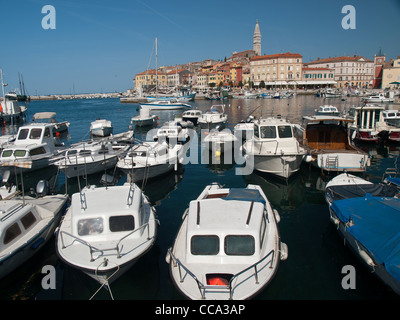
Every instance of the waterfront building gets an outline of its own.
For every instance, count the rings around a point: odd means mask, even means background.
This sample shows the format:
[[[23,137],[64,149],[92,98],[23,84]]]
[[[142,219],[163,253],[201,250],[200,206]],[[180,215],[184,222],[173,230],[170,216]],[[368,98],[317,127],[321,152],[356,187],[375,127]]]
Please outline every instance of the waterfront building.
[[[167,74],[163,72],[157,71],[157,73],[155,69],[152,69],[136,74],[134,79],[135,83],[135,90],[139,90],[151,87],[155,87],[156,83],[156,79],[158,79],[158,86],[160,87],[164,87],[168,86],[167,78]]]
[[[372,84],[374,76],[374,61],[360,56],[355,55],[353,56],[345,56],[322,59],[318,58],[318,59],[304,64],[305,67],[322,68],[334,69],[334,79],[337,83],[337,87],[345,88],[349,86],[361,88],[366,87],[372,87]]]
[[[336,83],[334,80],[334,69],[326,68],[319,68],[303,67],[302,70],[303,74],[302,81],[297,82],[301,87],[312,88],[321,88],[328,87],[336,85]]]
[[[242,75],[243,69],[242,65],[234,63],[233,63],[230,68],[230,82],[232,86],[239,86],[240,81],[241,82],[243,83],[243,80]]]
[[[261,55],[261,34],[259,26],[258,20],[257,18],[256,23],[253,36],[253,49],[258,57],[259,56]]]
[[[400,56],[398,56],[397,59],[392,60],[389,62],[385,63],[382,74],[382,89],[391,88],[399,88],[399,84],[392,83],[395,82],[400,82]]]
[[[258,56],[254,57],[250,60],[250,79],[257,87],[262,80],[267,87],[270,86],[279,86],[291,84],[296,84],[296,82],[302,80],[302,54],[288,52],[286,53]]]
[[[185,69],[174,69],[176,70],[172,70],[167,73],[167,82],[168,86],[173,86],[177,87],[183,85],[184,83],[184,79],[187,78],[190,73],[189,70]]]

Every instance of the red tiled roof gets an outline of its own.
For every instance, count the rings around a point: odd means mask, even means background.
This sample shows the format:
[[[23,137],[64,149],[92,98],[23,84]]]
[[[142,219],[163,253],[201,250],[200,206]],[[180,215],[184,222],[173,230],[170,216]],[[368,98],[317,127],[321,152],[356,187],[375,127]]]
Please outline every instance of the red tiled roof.
[[[319,59],[305,63],[308,64],[325,63],[332,62],[351,61],[360,61],[358,60],[363,59],[367,62],[373,62],[372,60],[365,58],[364,57],[355,55],[356,56],[349,56],[331,57],[323,59]]]
[[[136,76],[141,75],[150,75],[154,74],[154,75],[156,74],[156,70],[154,69],[149,69],[151,70],[147,70],[140,73],[136,74]],[[160,71],[158,71],[157,73],[158,75],[162,75],[164,74],[165,76],[165,73]]]
[[[301,55],[297,53],[292,53],[289,52],[285,53],[269,55],[258,56],[251,58],[251,61],[258,60],[270,59],[277,58],[302,58],[302,55]]]

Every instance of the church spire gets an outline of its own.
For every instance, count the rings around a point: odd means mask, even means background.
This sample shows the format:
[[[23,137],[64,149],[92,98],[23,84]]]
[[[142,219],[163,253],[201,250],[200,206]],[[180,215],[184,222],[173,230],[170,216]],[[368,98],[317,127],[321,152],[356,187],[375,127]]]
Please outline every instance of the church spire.
[[[258,57],[259,56],[261,55],[261,35],[259,26],[258,21],[258,19],[256,19],[256,23],[253,36],[253,49]]]

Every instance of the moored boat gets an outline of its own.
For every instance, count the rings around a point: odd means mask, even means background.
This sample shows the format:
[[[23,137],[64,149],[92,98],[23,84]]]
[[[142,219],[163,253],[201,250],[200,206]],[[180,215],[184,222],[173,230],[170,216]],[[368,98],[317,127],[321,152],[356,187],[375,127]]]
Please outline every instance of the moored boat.
[[[173,245],[168,251],[166,258],[173,283],[182,294],[189,299],[224,300],[230,299],[237,300],[248,299],[255,296],[270,283],[278,269],[279,261],[287,258],[288,253],[287,246],[281,241],[277,224],[280,220],[278,212],[272,208],[267,198],[259,186],[255,185],[249,185],[245,188],[223,188],[215,183],[206,187],[196,200],[191,201],[189,207],[182,216],[182,223]]]
[[[113,132],[113,128],[112,124],[110,120],[102,119],[98,119],[94,121],[93,121],[90,126],[90,132],[92,136],[99,137],[106,137],[112,134]]]
[[[253,162],[254,169],[263,172],[275,175],[286,179],[299,170],[303,159],[306,153],[305,149],[301,147],[294,134],[293,129],[293,124],[286,120],[280,118],[270,117],[268,118],[261,118],[254,122],[254,133],[252,137],[244,143],[243,148],[246,154],[246,161],[250,163]]]
[[[342,171],[355,172],[365,172],[370,163],[370,159],[368,154],[352,144],[349,137],[347,129],[347,124],[354,121],[348,118],[335,116],[327,116],[316,115],[312,116],[304,116],[304,131],[302,139],[302,143],[309,152],[305,159],[309,163],[325,171],[344,172]]]
[[[395,292],[400,295],[400,235],[398,231],[398,227],[400,223],[400,199],[393,197],[375,197],[368,194],[364,197],[357,197],[334,201],[330,207],[330,219],[336,226],[339,233],[345,240],[346,244],[369,270],[391,288]]]
[[[157,236],[158,222],[155,215],[155,210],[149,203],[147,199],[136,185],[126,183],[122,186],[100,187],[91,186],[83,189],[79,192],[72,195],[71,204],[61,223],[56,235],[56,251],[58,256],[64,263],[85,273],[103,285],[108,286],[138,261],[153,245]]]
[[[11,199],[0,201],[0,239],[2,244],[0,248],[0,279],[9,274],[24,263],[40,250],[51,238],[60,221],[62,215],[65,211],[65,207],[68,200],[68,195],[56,194],[58,195],[50,195],[44,194],[44,186],[47,184],[43,181],[38,183],[38,193],[34,195],[15,196]]]

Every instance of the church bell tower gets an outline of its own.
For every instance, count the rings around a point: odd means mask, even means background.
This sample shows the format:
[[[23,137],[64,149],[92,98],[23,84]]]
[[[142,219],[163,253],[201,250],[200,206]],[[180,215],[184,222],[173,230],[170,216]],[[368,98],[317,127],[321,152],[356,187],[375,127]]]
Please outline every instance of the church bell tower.
[[[259,56],[261,55],[261,35],[259,26],[258,21],[258,19],[257,18],[255,28],[253,36],[253,49],[258,57]]]

